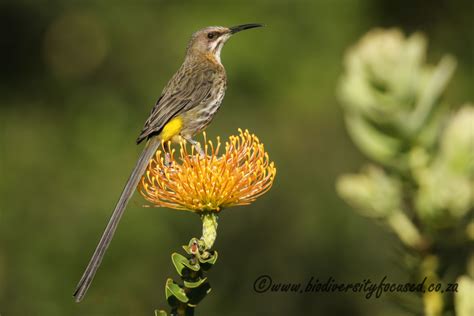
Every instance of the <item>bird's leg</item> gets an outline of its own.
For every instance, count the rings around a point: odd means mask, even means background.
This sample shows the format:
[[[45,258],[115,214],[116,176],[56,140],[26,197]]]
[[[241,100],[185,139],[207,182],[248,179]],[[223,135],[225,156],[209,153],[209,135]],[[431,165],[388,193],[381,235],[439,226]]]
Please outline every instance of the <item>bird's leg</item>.
[[[171,150],[171,146],[169,142],[168,142],[164,144],[164,154],[165,152],[164,159],[164,164],[166,167],[170,167],[171,165],[171,156],[170,154]]]
[[[193,146],[194,146],[196,150],[200,155],[201,157],[205,157],[205,154],[199,142],[194,140],[190,137],[182,137]]]
[[[166,167],[170,167],[171,165],[171,161],[170,154],[169,152],[165,152],[164,163],[164,164]]]
[[[163,147],[164,151],[164,159],[163,164],[166,169],[167,167],[168,172],[170,173],[177,172],[172,168],[171,149],[171,144],[170,142],[166,142]],[[165,171],[160,169],[159,172],[162,174],[160,175],[165,175]]]

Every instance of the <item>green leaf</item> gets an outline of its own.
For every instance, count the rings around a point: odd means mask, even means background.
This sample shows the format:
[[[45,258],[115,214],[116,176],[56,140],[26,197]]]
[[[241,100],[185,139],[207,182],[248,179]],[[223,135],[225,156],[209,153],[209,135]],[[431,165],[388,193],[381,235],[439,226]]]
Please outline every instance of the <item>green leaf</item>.
[[[182,288],[177,284],[170,278],[168,278],[166,284],[165,290],[166,296],[166,298],[170,305],[176,305],[174,301],[173,302],[173,298],[175,298],[181,302],[186,304],[189,300],[183,288]]]
[[[402,145],[401,140],[386,134],[380,132],[377,128],[366,121],[362,116],[349,114],[345,118],[347,127],[350,135],[361,151],[371,158],[385,165],[390,165],[394,164],[396,166],[404,163],[396,159],[398,155],[402,150]]]
[[[368,165],[358,174],[348,174],[341,176],[338,180],[336,189],[339,195],[351,205],[360,213],[365,216],[381,219],[402,208],[403,203],[402,198],[402,185],[399,179],[389,176],[383,169],[373,165]]]
[[[155,310],[155,316],[167,316],[167,313],[163,310]]]
[[[207,277],[206,277],[199,279],[200,280],[194,282],[184,281],[184,286],[188,288],[196,288],[202,285],[207,279]]]
[[[407,123],[408,126],[414,133],[424,126],[429,116],[433,109],[437,104],[437,101],[444,90],[453,74],[456,67],[456,60],[450,56],[444,56],[429,78],[429,79],[420,96],[414,112],[412,114]]]
[[[205,258],[200,257],[199,260],[202,263],[207,263],[213,265],[217,261],[218,255],[217,251],[211,252],[209,257],[204,259]]]
[[[182,247],[187,254],[191,255],[193,253],[191,253],[189,245],[182,245]]]
[[[180,254],[176,253],[171,254],[171,259],[175,268],[180,276],[183,276],[183,271],[186,267],[193,271],[199,271],[200,268],[199,263],[193,264],[189,262],[189,259]]]
[[[199,258],[199,260],[201,263],[201,269],[204,271],[208,271],[215,263],[217,261],[218,255],[217,251],[213,251],[210,257],[206,258],[208,259]]]

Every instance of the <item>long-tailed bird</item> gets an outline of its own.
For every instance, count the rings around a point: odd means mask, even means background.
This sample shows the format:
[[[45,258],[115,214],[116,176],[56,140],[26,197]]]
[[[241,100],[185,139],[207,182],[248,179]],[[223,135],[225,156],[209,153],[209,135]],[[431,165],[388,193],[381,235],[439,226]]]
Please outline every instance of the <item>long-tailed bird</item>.
[[[162,142],[184,140],[194,145],[198,151],[202,152],[193,136],[205,129],[211,121],[219,108],[223,99],[226,88],[226,73],[220,58],[222,48],[227,40],[234,34],[240,31],[263,26],[260,24],[245,24],[232,27],[223,27],[217,26],[207,27],[194,33],[189,41],[184,62],[165,87],[146,121],[142,131],[137,139],[137,143],[147,140],[146,145],[137,162],[126,184],[96,249],[78,285],[74,294],[76,302],[80,302],[86,293],[100,264],[114,234],[128,202],[137,186],[150,160]]]

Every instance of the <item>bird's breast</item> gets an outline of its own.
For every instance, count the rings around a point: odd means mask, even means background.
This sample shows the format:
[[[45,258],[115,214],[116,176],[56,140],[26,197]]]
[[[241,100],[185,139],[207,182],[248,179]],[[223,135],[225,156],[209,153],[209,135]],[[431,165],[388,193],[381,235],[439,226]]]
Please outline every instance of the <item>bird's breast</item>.
[[[212,119],[220,107],[225,94],[226,85],[225,76],[216,82],[210,90],[207,96],[200,104],[190,111],[187,112],[183,117],[184,121],[184,125],[182,133],[191,136],[193,136],[206,128],[212,120]]]

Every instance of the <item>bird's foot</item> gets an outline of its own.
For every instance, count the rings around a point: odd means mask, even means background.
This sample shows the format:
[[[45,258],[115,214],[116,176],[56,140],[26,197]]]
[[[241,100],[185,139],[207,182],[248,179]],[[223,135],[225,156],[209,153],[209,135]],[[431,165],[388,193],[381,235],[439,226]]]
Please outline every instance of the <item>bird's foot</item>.
[[[205,153],[202,148],[200,143],[196,141],[191,138],[185,138],[185,140],[191,144],[199,154],[201,158],[204,158],[206,156]]]
[[[171,167],[172,163],[171,162],[171,156],[169,152],[165,152],[164,162],[164,166],[168,168]]]
[[[163,165],[168,173],[172,173],[176,172],[175,168],[173,166],[173,162],[172,162],[170,153],[166,152],[165,153],[164,158]],[[158,171],[162,174],[160,175],[165,175],[165,171],[162,169],[161,169]]]

